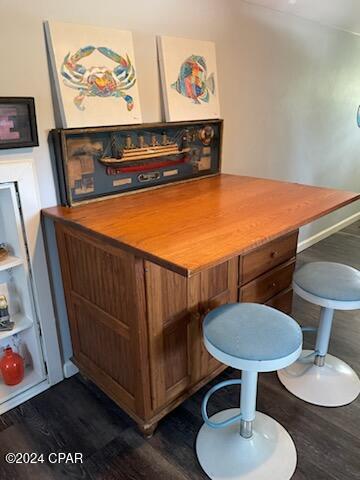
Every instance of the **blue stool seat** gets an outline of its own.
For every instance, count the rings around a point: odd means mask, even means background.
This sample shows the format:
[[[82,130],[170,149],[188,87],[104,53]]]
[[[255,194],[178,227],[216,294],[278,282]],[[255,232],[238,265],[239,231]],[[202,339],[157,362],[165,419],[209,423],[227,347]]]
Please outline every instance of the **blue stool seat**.
[[[350,266],[332,262],[313,262],[307,264],[299,269],[294,275],[294,288],[297,293],[304,298],[312,302],[325,307],[348,310],[355,308],[360,308],[360,271]]]
[[[251,303],[237,303],[220,306],[206,315],[203,324],[203,335],[205,347],[211,355],[224,364],[242,370],[241,379],[226,380],[215,385],[206,393],[201,408],[204,423],[198,434],[196,442],[196,450],[199,462],[203,469],[212,480],[267,480],[276,476],[276,480],[289,480],[295,471],[297,458],[295,446],[290,436],[280,424],[269,416],[256,411],[256,403],[258,372],[272,371],[288,366],[298,359],[302,349],[302,332],[300,327],[291,317],[268,306]],[[231,385],[241,385],[240,394],[240,408],[227,409],[216,413],[209,418],[207,406],[212,395],[220,389]]]
[[[330,262],[314,262],[306,264],[295,273],[294,278],[295,283],[308,292],[320,297],[326,298],[330,300],[345,301],[360,301],[360,272],[351,266]]]
[[[329,407],[336,407],[348,404],[357,398],[360,393],[360,380],[355,371],[343,361],[328,353],[330,339],[335,310],[349,310],[360,309],[360,271],[350,266],[331,262],[313,262],[302,267],[294,274],[293,287],[294,291],[302,298],[321,307],[319,325],[317,329],[315,351],[304,350],[302,357],[292,365],[278,371],[278,376],[282,384],[292,393],[299,398],[312,404]],[[305,326],[304,331],[309,328]]]
[[[263,305],[251,303],[226,304],[210,312],[204,320],[203,329],[205,346],[212,355],[223,363],[238,369],[258,372],[273,371],[288,365],[295,361],[300,355],[302,347],[302,332],[300,326],[289,316],[273,308]]]

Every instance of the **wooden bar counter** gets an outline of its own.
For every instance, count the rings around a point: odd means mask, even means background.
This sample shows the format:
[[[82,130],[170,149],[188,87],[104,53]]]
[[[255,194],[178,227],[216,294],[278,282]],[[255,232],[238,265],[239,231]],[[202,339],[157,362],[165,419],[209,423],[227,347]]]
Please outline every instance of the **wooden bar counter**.
[[[72,340],[75,364],[137,422],[146,435],[150,435],[161,418],[203,385],[226,368],[208,355],[203,346],[201,329],[203,316],[208,310],[224,303],[241,301],[265,303],[287,312],[291,311],[292,292],[291,285],[296,255],[298,228],[303,225],[360,198],[358,194],[329,189],[248,177],[221,174],[215,176],[141,192],[71,208],[57,206],[44,210],[42,214],[54,220]]]

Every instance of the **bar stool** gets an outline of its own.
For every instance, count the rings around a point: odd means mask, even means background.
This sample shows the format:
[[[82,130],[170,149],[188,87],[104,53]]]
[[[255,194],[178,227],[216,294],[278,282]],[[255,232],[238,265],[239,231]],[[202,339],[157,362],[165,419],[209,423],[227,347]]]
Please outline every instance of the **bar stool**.
[[[313,262],[302,267],[294,274],[293,290],[302,298],[321,307],[319,329],[304,328],[303,330],[317,330],[315,351],[304,350],[302,356],[291,366],[278,372],[278,376],[282,384],[295,396],[307,402],[317,405],[331,407],[346,405],[356,399],[360,392],[360,382],[359,378],[352,368],[341,360],[327,353],[330,339],[334,310],[352,310],[360,308],[360,271],[343,264],[328,262]]]
[[[241,380],[229,380],[221,382],[210,389],[204,398],[202,405],[202,415],[205,422],[199,431],[196,441],[196,451],[199,462],[204,471],[211,479],[222,480],[267,480],[271,479],[282,480],[289,480],[296,468],[297,456],[293,441],[285,429],[271,417],[256,411],[256,401],[258,372],[267,372],[288,366],[299,357],[302,347],[302,334],[300,326],[290,317],[270,307],[249,303],[224,305],[211,311],[204,319],[203,332],[205,347],[211,355],[224,364],[242,370]],[[212,394],[223,387],[241,384],[240,408],[233,408],[221,411],[208,418],[207,405]]]

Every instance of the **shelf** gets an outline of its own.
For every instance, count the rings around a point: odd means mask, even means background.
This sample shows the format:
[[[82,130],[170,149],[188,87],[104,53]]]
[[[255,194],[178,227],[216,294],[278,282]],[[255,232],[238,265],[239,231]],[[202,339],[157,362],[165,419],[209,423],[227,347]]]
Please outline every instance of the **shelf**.
[[[18,333],[31,327],[33,324],[32,320],[22,314],[15,314],[10,317],[11,321],[13,321],[15,324],[14,328],[10,331],[8,331],[0,332],[0,341],[6,338]]]
[[[9,255],[8,257],[1,261],[0,262],[0,271],[6,270],[23,264],[23,260],[21,258]]]
[[[24,379],[18,385],[12,386],[5,385],[0,371],[0,416],[5,412],[21,404],[41,392],[50,387],[50,382],[47,376],[41,342],[39,326],[36,321],[36,307],[37,299],[33,297],[33,288],[37,291],[31,272],[31,263],[36,247],[36,236],[32,235],[39,229],[39,211],[40,207],[36,194],[36,183],[34,179],[32,162],[23,161],[17,163],[9,162],[8,168],[0,164],[0,242],[9,247],[7,258],[0,258],[0,278],[1,292],[5,293],[11,314],[10,319],[14,324],[14,328],[9,331],[0,331],[0,358],[3,354],[2,350],[9,345],[15,351],[20,351],[27,364]],[[48,354],[52,359],[52,351]]]
[[[4,384],[2,378],[0,381],[0,404],[4,403],[17,395],[34,386],[38,384],[44,380],[44,376],[40,374],[32,369],[27,368],[25,371],[25,375],[23,381],[17,385],[13,386],[9,386]]]

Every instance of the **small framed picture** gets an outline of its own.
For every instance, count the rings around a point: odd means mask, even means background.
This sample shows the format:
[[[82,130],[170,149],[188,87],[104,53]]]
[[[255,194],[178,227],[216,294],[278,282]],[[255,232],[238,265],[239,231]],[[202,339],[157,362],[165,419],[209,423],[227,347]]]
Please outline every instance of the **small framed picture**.
[[[39,146],[38,139],[36,120],[34,97],[0,97],[0,149],[28,147]]]

